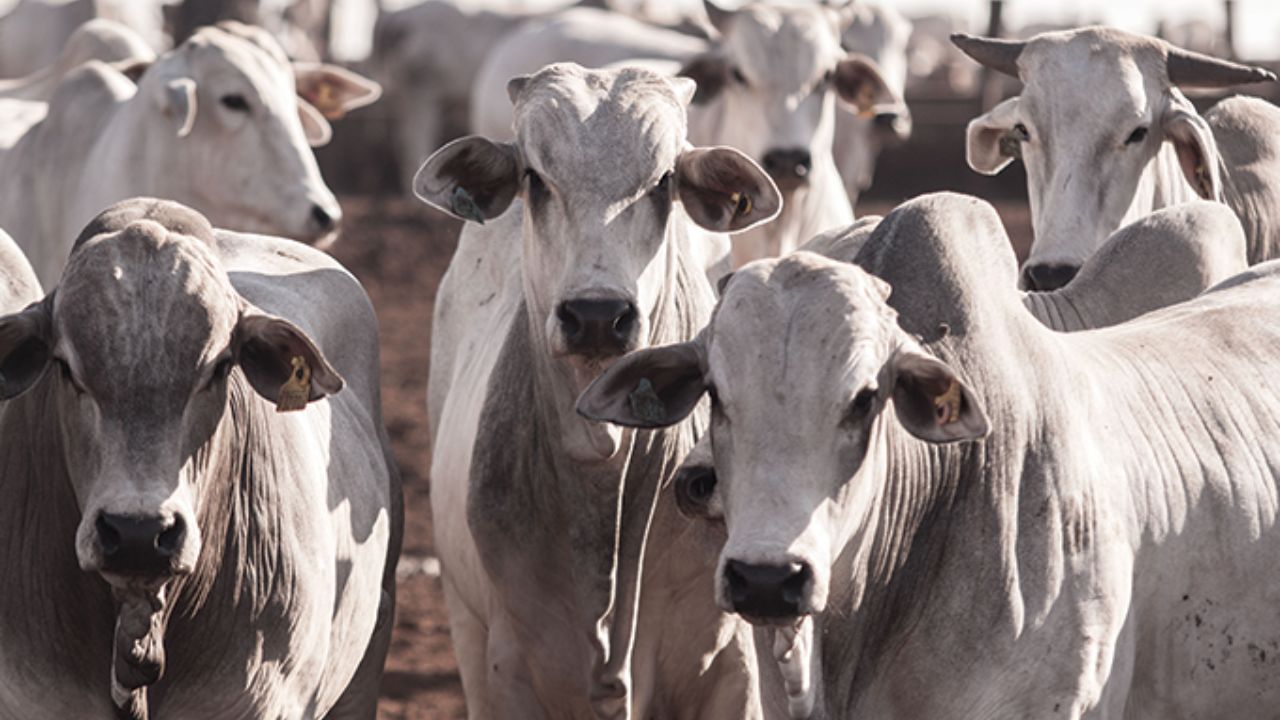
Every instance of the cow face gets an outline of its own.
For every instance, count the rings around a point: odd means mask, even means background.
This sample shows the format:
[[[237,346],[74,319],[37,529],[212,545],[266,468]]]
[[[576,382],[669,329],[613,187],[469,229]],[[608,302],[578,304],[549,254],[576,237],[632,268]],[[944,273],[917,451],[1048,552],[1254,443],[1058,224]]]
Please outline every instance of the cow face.
[[[498,145],[477,136],[453,142],[430,157],[414,179],[418,197],[461,218],[481,222],[501,214],[517,195],[523,200],[522,265],[526,304],[541,345],[571,376],[573,398],[615,358],[648,344],[661,295],[672,285],[673,263],[687,261],[685,224],[690,220],[708,230],[731,232],[747,229],[776,215],[781,203],[776,187],[758,167],[739,152],[726,148],[690,148],[685,140],[685,105],[694,92],[693,83],[634,68],[589,72],[575,65],[552,65],[533,76],[514,79],[509,87],[515,106],[515,143]],[[671,240],[677,227],[680,241]]]
[[[73,254],[57,291],[21,313],[0,318],[0,400],[19,396],[43,380],[51,412],[57,415],[65,466],[81,515],[75,542],[81,568],[101,573],[112,584],[152,586],[193,570],[201,549],[201,520],[211,499],[231,491],[226,483],[245,469],[237,466],[245,436],[235,427],[250,422],[243,408],[256,401],[248,387],[275,403],[300,366],[309,375],[295,408],[342,388],[342,381],[310,339],[292,323],[256,311],[234,291],[211,249],[207,220],[172,203],[129,201],[107,211],[94,222],[104,232],[83,242]]]
[[[322,179],[310,146],[326,143],[331,133],[326,119],[377,98],[379,86],[350,73],[319,65],[291,65],[272,40],[248,25],[205,28],[149,69],[140,80],[139,93],[152,101],[148,139],[164,149],[152,161],[163,161],[163,168],[153,168],[155,191],[202,210],[220,227],[287,236],[309,242],[326,241],[335,235],[341,219],[341,209]]]
[[[698,81],[696,105],[720,104],[695,118],[695,137],[713,137],[723,144],[742,150],[760,163],[784,192],[805,186],[818,164],[834,167],[832,152],[837,97],[861,113],[871,114],[877,104],[890,101],[890,92],[875,63],[865,56],[843,51],[840,32],[853,21],[852,10],[838,11],[822,6],[776,6],[757,2],[730,13],[709,5],[708,12],[722,37],[715,50],[691,60],[680,73]]]
[[[685,416],[706,392],[711,400],[711,465],[696,452],[676,476],[676,491],[682,510],[722,521],[727,532],[715,595],[721,607],[760,623],[786,622],[825,609],[833,563],[846,545],[869,530],[886,475],[888,424],[896,422],[916,437],[931,442],[948,442],[984,436],[987,420],[970,392],[947,366],[926,353],[897,326],[895,313],[885,304],[888,286],[857,268],[804,252],[783,259],[752,263],[731,276],[710,328],[695,342],[641,351],[618,362],[582,395],[578,410],[589,418],[642,427],[662,426]]]
[[[1205,58],[1188,61],[1185,53],[1157,41],[1101,27],[1043,34],[1025,43],[1005,43],[961,36],[957,41],[965,51],[999,71],[1016,73],[1025,83],[1023,95],[1007,100],[968,125],[967,154],[971,168],[992,175],[1018,157],[1025,163],[1035,239],[1022,273],[1022,286],[1034,290],[1053,290],[1067,283],[1113,231],[1152,210],[1183,198],[1156,184],[1155,172],[1170,172],[1172,182],[1181,172],[1194,194],[1209,200],[1221,200],[1218,151],[1209,126],[1173,83],[1220,85],[1254,78],[1251,69]],[[1218,77],[1197,83],[1204,74],[1176,77],[1186,61],[1218,72]],[[1177,166],[1155,171],[1158,154],[1167,144],[1175,150]]]

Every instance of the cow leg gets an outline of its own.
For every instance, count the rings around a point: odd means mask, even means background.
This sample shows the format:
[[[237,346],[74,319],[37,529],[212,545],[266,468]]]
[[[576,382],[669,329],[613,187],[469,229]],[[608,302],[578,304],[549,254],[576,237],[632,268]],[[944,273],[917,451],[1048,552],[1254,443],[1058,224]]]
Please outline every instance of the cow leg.
[[[450,632],[466,702],[469,720],[487,720],[494,716],[489,708],[488,695],[488,655],[489,633],[486,625],[458,595],[446,572],[442,577],[447,610],[449,618]]]
[[[354,676],[336,703],[325,716],[325,720],[372,720],[376,715],[381,680],[394,626],[395,593],[393,584],[390,591],[383,589],[374,631],[364,656]]]

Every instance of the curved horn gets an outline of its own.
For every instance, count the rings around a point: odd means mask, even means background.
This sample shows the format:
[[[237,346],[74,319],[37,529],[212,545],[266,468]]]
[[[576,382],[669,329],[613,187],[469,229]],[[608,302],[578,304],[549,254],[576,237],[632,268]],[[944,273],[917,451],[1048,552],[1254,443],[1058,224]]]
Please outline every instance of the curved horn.
[[[1018,79],[1017,60],[1026,45],[1026,41],[996,39],[974,36],[963,33],[955,33],[950,36],[952,43],[968,56],[984,66]]]
[[[1263,68],[1244,65],[1175,47],[1166,43],[1167,51],[1166,67],[1169,80],[1176,85],[1183,86],[1212,88],[1267,81],[1274,81],[1278,78],[1274,73]]]

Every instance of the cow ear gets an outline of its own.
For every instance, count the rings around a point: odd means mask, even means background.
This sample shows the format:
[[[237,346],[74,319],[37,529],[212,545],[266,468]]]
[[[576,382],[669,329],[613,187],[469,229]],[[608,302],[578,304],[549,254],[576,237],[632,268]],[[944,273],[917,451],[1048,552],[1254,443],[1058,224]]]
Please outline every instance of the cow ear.
[[[970,390],[948,366],[935,358],[915,350],[899,349],[890,361],[893,381],[892,394],[896,415],[903,426],[913,435],[922,440],[934,443],[945,443],[983,438],[989,433],[989,423],[981,406]]]
[[[713,28],[722,35],[724,35],[733,16],[735,11],[722,8],[710,0],[703,0],[703,6],[709,20]]]
[[[712,101],[722,92],[729,80],[730,68],[728,59],[716,51],[698,55],[689,60],[678,72],[678,76],[690,78],[696,83],[696,89],[692,101],[694,105],[703,105]]]
[[[304,131],[304,135],[310,147],[319,147],[328,143],[332,137],[332,128],[324,116],[304,99],[299,96],[296,100],[299,119]]]
[[[737,232],[751,228],[776,216],[782,205],[781,196],[774,183],[756,163],[738,150],[725,147],[697,148],[682,153],[676,164],[678,196],[690,218],[702,228],[719,232]]]
[[[161,112],[175,122],[178,137],[186,137],[192,130],[196,119],[197,109],[197,86],[195,81],[187,76],[169,80],[162,86],[156,100],[157,106]]]
[[[577,412],[588,419],[636,428],[652,428],[670,426],[684,419],[694,409],[706,388],[703,376],[700,347],[694,341],[642,350],[623,356],[584,390],[577,403]]]
[[[49,310],[51,306],[48,300],[31,305],[21,312],[0,317],[0,400],[9,400],[28,390],[44,375],[52,360]]]
[[[339,119],[352,110],[371,104],[381,96],[382,88],[377,82],[335,65],[316,63],[294,62],[293,67],[298,96],[304,99],[329,120]]]
[[[856,108],[859,114],[871,114],[878,104],[889,102],[893,100],[892,94],[876,63],[868,57],[851,52],[835,66],[833,82],[839,96],[844,102]]]
[[[415,195],[422,200],[460,219],[473,221],[481,224],[502,214],[509,206],[520,188],[520,164],[515,147],[510,144],[498,144],[479,136],[468,136],[449,143],[431,155],[416,174],[413,183]]]
[[[344,387],[344,381],[305,332],[288,320],[263,313],[253,308],[245,308],[236,327],[236,351],[237,361],[254,390],[282,411],[303,409],[307,403],[338,392]]]
[[[1020,139],[1014,135],[1017,120],[1018,97],[1014,97],[1000,103],[987,113],[972,120],[968,125],[966,137],[966,159],[969,166],[977,172],[988,175],[997,174],[1015,158],[1020,156]]]
[[[1166,140],[1174,145],[1179,164],[1187,181],[1201,198],[1212,201],[1221,200],[1221,184],[1217,148],[1212,132],[1204,118],[1198,114],[1189,101],[1177,89],[1171,89],[1161,121]]]

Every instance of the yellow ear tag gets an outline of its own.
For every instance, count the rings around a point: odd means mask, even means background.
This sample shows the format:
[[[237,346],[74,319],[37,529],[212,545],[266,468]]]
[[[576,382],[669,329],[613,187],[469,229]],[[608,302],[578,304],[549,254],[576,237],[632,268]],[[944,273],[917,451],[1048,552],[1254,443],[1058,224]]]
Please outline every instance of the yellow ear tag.
[[[277,412],[287,412],[305,409],[310,396],[311,386],[311,370],[305,359],[300,356],[294,356],[291,360],[292,369],[289,377],[281,387],[278,395]]]
[[[962,396],[959,384],[953,378],[947,390],[933,399],[936,417],[939,425],[946,425],[958,420],[960,415]]]
[[[1195,168],[1195,175],[1201,196],[1208,199],[1212,197],[1212,180],[1208,166],[1201,164]]]

